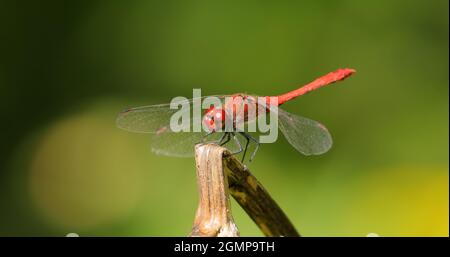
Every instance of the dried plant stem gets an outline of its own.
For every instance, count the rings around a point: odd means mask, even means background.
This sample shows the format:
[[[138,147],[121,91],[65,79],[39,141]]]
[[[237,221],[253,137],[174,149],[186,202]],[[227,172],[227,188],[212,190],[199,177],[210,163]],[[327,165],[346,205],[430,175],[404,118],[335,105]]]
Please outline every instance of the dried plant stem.
[[[231,214],[231,210],[229,196],[231,194],[257,225],[266,236],[300,236],[292,224],[284,213],[263,187],[244,165],[231,154],[227,149],[214,144],[198,144],[195,149],[196,166],[200,200],[193,226],[190,236],[239,236],[239,232]]]

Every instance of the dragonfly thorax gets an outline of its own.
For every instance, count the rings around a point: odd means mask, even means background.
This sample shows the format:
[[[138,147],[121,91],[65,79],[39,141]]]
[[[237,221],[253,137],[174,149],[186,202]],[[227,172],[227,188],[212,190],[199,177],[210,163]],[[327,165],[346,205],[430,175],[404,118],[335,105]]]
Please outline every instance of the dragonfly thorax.
[[[248,121],[255,119],[258,114],[258,107],[256,99],[254,97],[242,94],[235,94],[227,101],[225,101],[223,108],[219,108],[212,106],[205,111],[202,121],[204,125],[208,130],[210,132],[214,132],[232,129],[231,130],[235,131],[236,126]]]

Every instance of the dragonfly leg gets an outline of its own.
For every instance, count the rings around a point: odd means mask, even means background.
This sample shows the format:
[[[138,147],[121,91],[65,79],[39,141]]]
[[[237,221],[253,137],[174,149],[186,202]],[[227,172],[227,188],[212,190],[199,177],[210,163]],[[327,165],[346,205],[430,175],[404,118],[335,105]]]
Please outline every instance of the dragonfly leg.
[[[219,144],[221,145],[219,146],[222,146],[229,142],[231,138],[230,135],[230,133],[228,132],[224,132],[224,133],[221,139],[220,140]],[[224,142],[223,139],[225,138],[226,135],[226,138]]]
[[[260,143],[259,142],[259,141],[249,134],[244,132],[239,132],[241,135],[247,139],[246,150],[250,140],[254,141],[256,145],[254,150],[249,160],[250,163],[254,158],[259,148]],[[245,157],[245,153],[244,151],[244,155]]]
[[[246,144],[244,148],[244,151],[241,162],[244,162],[245,157],[250,141],[249,136],[248,138],[244,132],[239,132],[239,134],[241,134],[246,140]]]
[[[225,132],[224,132],[218,140],[209,141],[220,145],[221,145],[221,146],[225,144],[229,141],[230,141],[230,135],[226,135],[229,133]],[[208,136],[212,135],[212,134],[216,132],[211,132],[203,136],[202,141],[202,143],[205,143]],[[223,143],[223,141],[226,136],[227,136],[227,138]]]
[[[208,134],[204,135],[202,139],[202,143],[205,143],[206,142],[206,138],[214,133],[214,131],[210,132]]]
[[[227,133],[223,133],[219,140],[215,141],[220,145],[221,145],[224,138],[225,138],[226,134]]]
[[[240,142],[237,138],[234,132],[228,132],[232,135],[233,139],[239,147],[239,151],[238,149],[237,151],[232,153],[233,154],[238,154],[242,152],[243,150],[243,148]]]

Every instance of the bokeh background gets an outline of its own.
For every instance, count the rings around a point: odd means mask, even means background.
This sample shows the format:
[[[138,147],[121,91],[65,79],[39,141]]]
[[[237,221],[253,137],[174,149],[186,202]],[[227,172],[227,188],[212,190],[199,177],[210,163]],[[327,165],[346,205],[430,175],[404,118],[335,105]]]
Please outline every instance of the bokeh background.
[[[192,88],[201,88],[204,95],[244,92],[265,95],[283,93],[340,67],[354,67],[359,73],[344,82],[307,95],[284,106],[286,110],[320,121],[328,127],[334,138],[334,147],[323,156],[305,157],[299,154],[281,136],[276,144],[263,145],[250,169],[265,186],[304,236],[365,236],[370,233],[386,236],[449,236],[449,118],[449,58],[449,1],[361,1],[355,0],[333,1],[11,1],[0,0],[0,236],[63,236],[69,233],[77,233],[82,236],[183,236],[189,233],[197,205],[197,194],[194,160],[156,156],[150,152],[150,140],[147,135],[128,133],[115,127],[116,114],[126,107],[169,102],[175,96],[192,96]],[[259,230],[233,200],[233,214],[243,236],[262,236]]]

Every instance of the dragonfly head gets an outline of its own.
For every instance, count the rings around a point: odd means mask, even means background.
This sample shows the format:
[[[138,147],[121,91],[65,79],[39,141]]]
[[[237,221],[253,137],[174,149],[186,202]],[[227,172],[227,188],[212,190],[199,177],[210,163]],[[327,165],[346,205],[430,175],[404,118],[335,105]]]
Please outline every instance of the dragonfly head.
[[[214,108],[214,106],[213,106],[204,112],[202,123],[203,121],[204,127],[205,127],[211,132],[218,131],[222,130],[222,129],[225,124],[225,110],[221,109]]]

